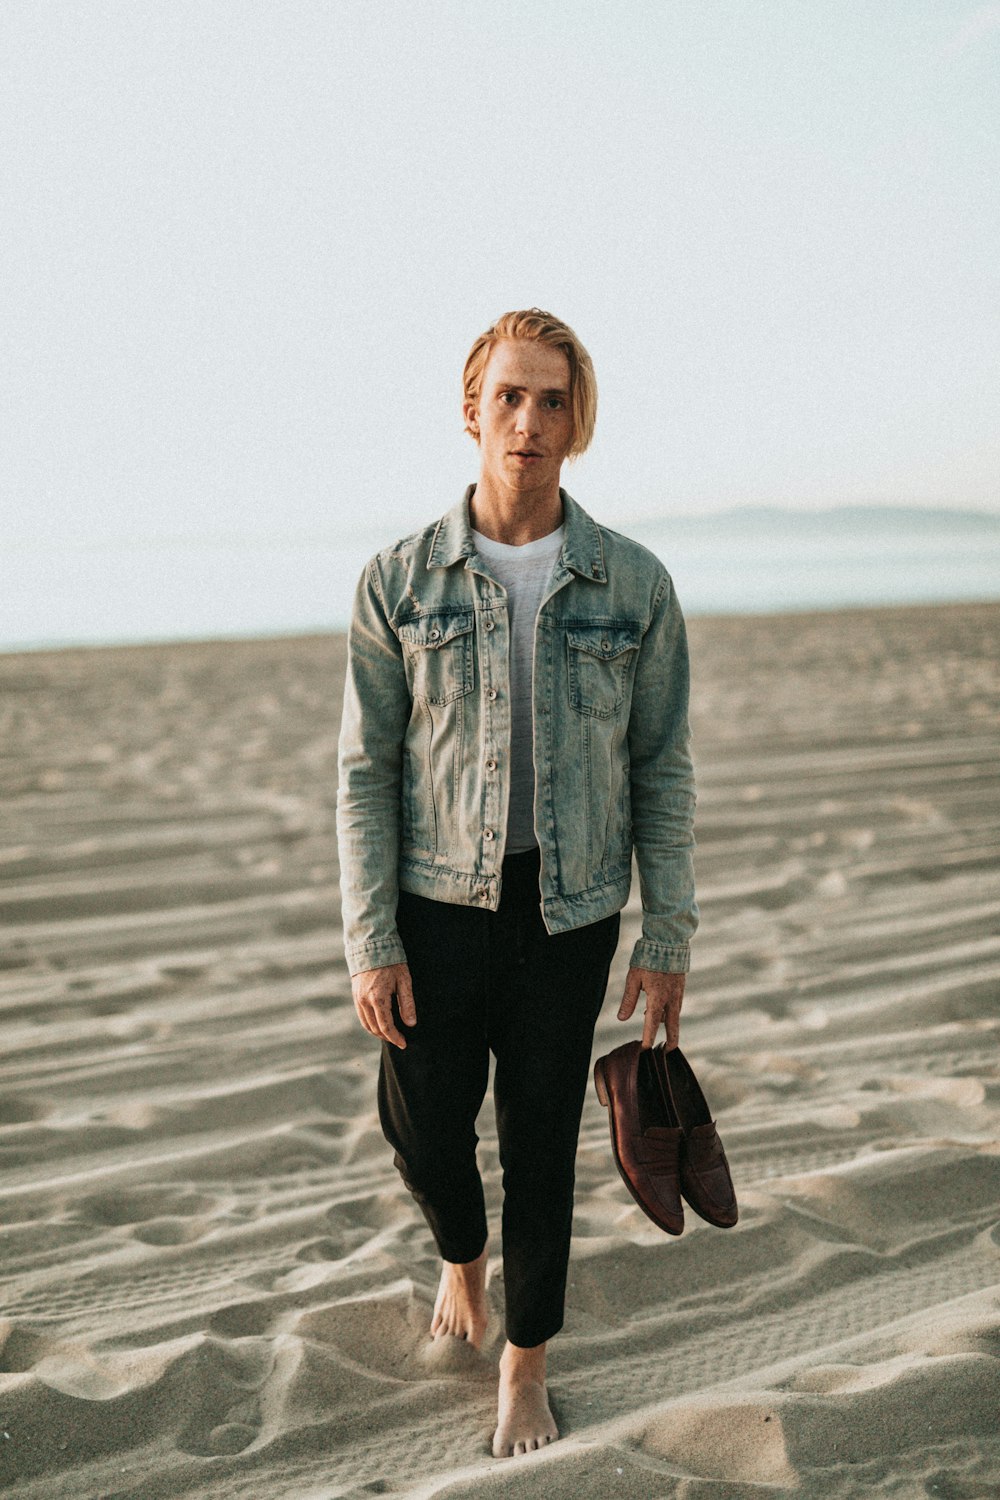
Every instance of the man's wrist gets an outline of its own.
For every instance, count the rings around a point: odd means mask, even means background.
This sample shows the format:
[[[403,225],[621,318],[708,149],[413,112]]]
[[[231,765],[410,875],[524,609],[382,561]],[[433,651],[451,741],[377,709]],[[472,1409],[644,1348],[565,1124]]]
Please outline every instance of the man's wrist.
[[[687,942],[672,944],[662,944],[648,938],[640,938],[635,944],[629,962],[629,967],[664,973],[687,973],[690,969],[690,948]]]
[[[351,978],[367,970],[389,967],[407,962],[405,950],[398,935],[381,939],[376,939],[361,945],[355,945],[345,948],[345,958]]]

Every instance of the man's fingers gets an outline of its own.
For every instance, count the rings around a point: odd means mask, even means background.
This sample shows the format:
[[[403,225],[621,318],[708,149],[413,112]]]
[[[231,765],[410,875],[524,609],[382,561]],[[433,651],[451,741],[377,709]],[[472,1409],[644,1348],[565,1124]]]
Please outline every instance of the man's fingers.
[[[355,1007],[360,1022],[369,1033],[405,1050],[406,1041],[397,1024],[393,1010],[393,996],[397,998],[400,1022],[408,1027],[416,1024],[416,1014],[411,975],[406,963],[399,965],[391,965],[355,976],[352,985]]]
[[[679,1038],[680,1018],[683,1002],[685,983],[685,976],[681,975],[677,981],[673,996],[668,1004],[664,1017],[666,1028],[666,1040],[667,1050],[672,1050],[679,1045]]]
[[[380,1030],[381,1035],[388,1041],[401,1049],[405,1049],[406,1045],[405,1039],[396,1026],[392,1009],[391,998],[380,998],[376,1005]]]
[[[630,968],[626,977],[625,990],[618,1014],[619,1020],[626,1020],[633,1014],[640,992],[645,990],[646,998],[641,1045],[644,1050],[655,1045],[660,1023],[665,1027],[667,1049],[671,1050],[679,1044],[679,1017],[685,985],[685,975]]]
[[[394,1045],[402,1049],[406,1048],[406,1041],[396,1026],[393,1018],[391,1003],[388,999],[380,999],[371,1002],[370,1011],[374,1024],[370,1029],[377,1035]]]
[[[416,1025],[416,1010],[411,978],[408,968],[401,973],[397,982],[397,998],[402,1021],[408,1026]]]
[[[644,1049],[650,1048],[655,1044],[656,1036],[662,1017],[658,1009],[648,1005],[645,1014],[642,1040],[641,1045]]]
[[[405,1049],[405,1040],[394,1023],[390,1001],[377,996],[367,996],[357,999],[356,1010],[361,1024],[369,1033]]]
[[[618,1019],[623,1021],[629,1019],[632,1015],[637,1003],[640,991],[640,984],[638,975],[634,969],[628,969],[622,1000],[618,1012]]]

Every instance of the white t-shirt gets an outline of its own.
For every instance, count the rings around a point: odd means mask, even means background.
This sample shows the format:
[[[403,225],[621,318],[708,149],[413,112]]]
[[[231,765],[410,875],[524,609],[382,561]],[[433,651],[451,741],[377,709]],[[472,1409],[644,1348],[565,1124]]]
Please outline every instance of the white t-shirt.
[[[533,815],[534,787],[532,695],[534,630],[536,618],[564,538],[564,525],[547,535],[519,546],[497,542],[473,530],[476,547],[507,594],[510,646],[509,664],[511,704],[511,792],[507,824],[506,854],[519,852],[537,846]]]

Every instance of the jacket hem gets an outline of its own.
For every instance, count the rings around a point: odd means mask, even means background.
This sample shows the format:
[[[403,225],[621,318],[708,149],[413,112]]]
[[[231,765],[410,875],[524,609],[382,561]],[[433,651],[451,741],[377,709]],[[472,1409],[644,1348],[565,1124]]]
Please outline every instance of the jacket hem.
[[[406,955],[401,940],[397,937],[372,941],[364,945],[345,948],[345,959],[352,978],[357,974],[370,969],[386,967],[407,962]]]
[[[667,945],[645,938],[640,938],[634,946],[629,963],[630,968],[641,968],[656,972],[673,973],[687,973],[690,969],[690,951],[689,944],[685,942]]]
[[[433,865],[403,857],[398,866],[398,885],[400,890],[430,899],[495,911],[500,901],[500,879],[497,873],[478,875],[439,865]],[[576,929],[607,917],[622,909],[629,897],[632,873],[629,867],[620,877],[592,889],[568,895],[547,895],[540,889],[542,917],[549,935]]]

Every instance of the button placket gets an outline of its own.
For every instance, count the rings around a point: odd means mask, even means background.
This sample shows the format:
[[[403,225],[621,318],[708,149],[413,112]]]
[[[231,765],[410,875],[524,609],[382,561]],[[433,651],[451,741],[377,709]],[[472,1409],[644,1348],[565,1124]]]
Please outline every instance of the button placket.
[[[482,743],[487,774],[482,805],[483,824],[480,847],[480,878],[491,880],[496,877],[496,863],[501,842],[498,826],[501,819],[504,787],[501,776],[497,774],[500,735],[508,708],[497,687],[492,685],[502,677],[507,646],[504,605],[490,592],[490,607],[485,611],[479,638],[482,677],[484,681]],[[490,890],[484,889],[483,901],[490,901]],[[499,617],[494,619],[493,608],[498,609]]]

